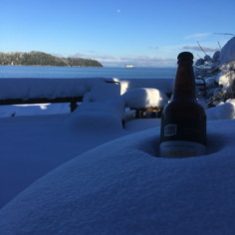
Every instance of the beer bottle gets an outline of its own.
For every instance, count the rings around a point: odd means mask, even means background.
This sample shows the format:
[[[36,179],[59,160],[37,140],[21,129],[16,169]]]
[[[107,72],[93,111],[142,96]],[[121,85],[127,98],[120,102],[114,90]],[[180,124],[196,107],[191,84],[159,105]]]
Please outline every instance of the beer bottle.
[[[195,80],[193,68],[193,55],[189,52],[183,52],[178,55],[178,65],[174,87],[172,100],[164,109],[162,115],[161,124],[160,147],[160,155],[167,157],[180,157],[200,155],[204,154],[206,149],[206,116],[203,107],[197,103],[195,87]]]

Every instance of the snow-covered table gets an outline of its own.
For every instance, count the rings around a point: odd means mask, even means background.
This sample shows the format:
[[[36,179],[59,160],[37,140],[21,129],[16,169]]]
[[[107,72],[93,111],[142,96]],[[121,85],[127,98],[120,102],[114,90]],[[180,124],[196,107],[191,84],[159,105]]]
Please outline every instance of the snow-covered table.
[[[29,187],[3,208],[0,212],[0,234],[8,235],[12,234],[52,234],[137,234],[181,234],[206,234],[235,234],[235,159],[234,155],[235,145],[234,131],[235,127],[235,121],[210,121],[208,125],[208,151],[205,156],[177,159],[162,158],[158,157],[159,133],[159,128],[155,128],[129,135],[105,144],[78,156],[69,162],[52,171]]]

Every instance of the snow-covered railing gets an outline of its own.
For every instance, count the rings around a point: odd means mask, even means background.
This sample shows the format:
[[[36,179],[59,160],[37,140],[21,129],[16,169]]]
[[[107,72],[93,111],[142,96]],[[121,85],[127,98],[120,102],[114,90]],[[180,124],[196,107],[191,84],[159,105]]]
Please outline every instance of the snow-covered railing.
[[[0,101],[0,105],[13,105],[30,104],[38,104],[55,103],[69,103],[70,105],[70,111],[72,112],[77,108],[77,104],[78,102],[82,102],[83,97],[77,96],[79,97],[70,97],[52,98],[38,98],[20,99],[10,99],[12,98],[6,99],[1,99]]]
[[[139,88],[145,88],[149,89],[155,88],[166,94],[171,93],[173,79],[127,79],[123,80],[114,78],[75,78],[71,79],[39,78],[6,78],[4,79],[0,79],[0,105],[24,104],[47,103],[70,103],[71,112],[77,107],[77,102],[86,101],[102,101],[111,99],[116,96],[116,97],[121,96],[127,92],[127,91],[134,90],[138,91]]]
[[[105,84],[106,80],[102,78],[86,79],[56,79],[52,78],[44,79],[39,78],[25,79],[14,79],[9,78],[5,79],[0,79],[0,105],[24,104],[45,103],[70,103],[71,112],[76,108],[77,102],[81,102],[84,95],[90,91],[95,87],[100,86],[99,84]]]

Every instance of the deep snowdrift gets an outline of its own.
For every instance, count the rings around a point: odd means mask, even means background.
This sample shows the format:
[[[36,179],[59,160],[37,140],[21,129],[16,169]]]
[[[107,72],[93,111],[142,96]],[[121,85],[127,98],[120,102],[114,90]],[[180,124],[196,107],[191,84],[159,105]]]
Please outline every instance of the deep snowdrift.
[[[128,130],[129,120],[134,117],[125,112],[125,108],[128,107],[128,102],[132,104],[136,102],[136,96],[131,96],[126,100],[120,94],[121,90],[121,84],[112,79],[111,80],[97,79],[80,80],[52,79],[13,79],[19,82],[14,87],[12,84],[12,79],[0,80],[1,89],[6,88],[6,92],[1,94],[0,98],[9,98],[11,94],[15,97],[30,98],[39,96],[44,97],[56,97],[62,95],[84,95],[83,102],[75,112],[69,114],[50,116],[21,117],[5,119],[1,119],[0,126],[1,133],[0,138],[2,145],[0,149],[0,158],[2,163],[0,166],[1,191],[0,198],[0,207],[1,207],[33,182],[51,170],[78,155],[99,145],[119,137],[130,133],[136,131],[133,126]],[[39,107],[18,107],[6,106],[1,108],[0,114],[4,116],[36,115],[40,113]],[[156,89],[151,88],[151,94],[138,97],[138,102],[144,107],[148,107],[149,104],[154,105],[159,105],[168,100],[164,97],[164,93]],[[52,107],[42,106],[47,110],[42,110],[47,114],[54,111],[62,113],[69,108],[66,105],[58,104]],[[136,87],[142,81],[130,81],[125,88],[127,89],[125,94],[129,94],[129,85]],[[161,82],[162,86],[170,84],[171,80],[165,80],[168,82]],[[89,88],[83,89],[84,93],[79,94],[79,89],[84,86]],[[140,88],[132,88],[132,91],[139,90]],[[142,125],[137,129],[145,129]],[[123,127],[123,121],[126,125],[126,128]],[[7,92],[9,87],[12,92]],[[66,89],[62,88],[66,85]]]
[[[235,165],[234,150],[235,142],[234,135],[235,121],[211,121],[208,125],[208,148],[207,155],[203,156],[179,159],[158,158],[159,129],[155,128],[124,137],[101,146],[79,156],[45,176],[24,191],[0,211],[0,234],[87,234],[194,234],[234,234],[235,228],[234,220],[235,210],[234,202],[235,190]]]
[[[1,145],[0,152],[0,208],[10,200],[36,180],[47,173],[51,170],[78,155],[99,145],[129,133],[117,126],[114,132],[109,126],[106,130],[101,130],[100,124],[102,116],[98,115],[92,118],[88,114],[80,115],[75,113],[72,115],[67,114],[61,115],[42,116],[28,117],[2,118],[0,124],[1,133],[0,138]],[[93,133],[84,124],[84,118],[87,118],[86,122],[94,127]],[[115,120],[118,126],[118,120],[113,119],[109,118],[110,126]],[[80,126],[80,121],[82,122]]]

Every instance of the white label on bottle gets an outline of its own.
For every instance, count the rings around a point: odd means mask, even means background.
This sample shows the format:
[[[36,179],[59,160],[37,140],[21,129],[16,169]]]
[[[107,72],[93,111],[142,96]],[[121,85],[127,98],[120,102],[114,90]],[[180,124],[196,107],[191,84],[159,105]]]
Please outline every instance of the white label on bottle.
[[[167,124],[164,128],[164,136],[167,137],[173,136],[177,134],[177,125],[175,124]]]
[[[181,157],[192,156],[201,155],[205,154],[206,150],[206,147],[202,144],[194,142],[188,141],[167,141],[160,144],[160,155],[164,157]]]

